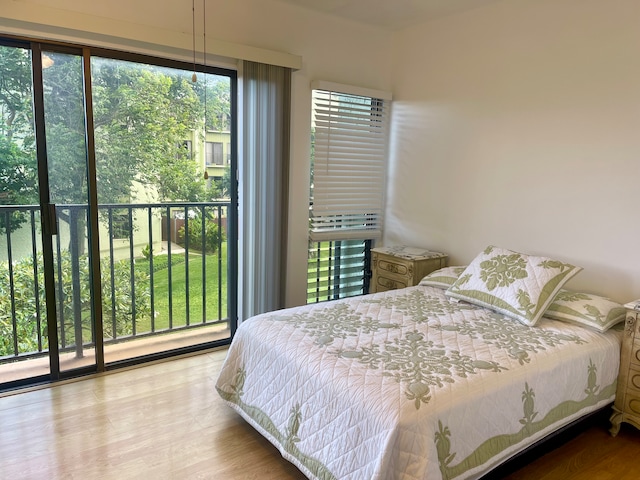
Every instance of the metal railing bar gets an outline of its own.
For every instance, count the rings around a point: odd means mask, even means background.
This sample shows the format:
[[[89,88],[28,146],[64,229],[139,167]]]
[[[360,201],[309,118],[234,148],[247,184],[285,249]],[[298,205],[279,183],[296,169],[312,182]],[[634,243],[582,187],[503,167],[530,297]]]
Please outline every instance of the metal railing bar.
[[[56,296],[58,308],[57,315],[59,323],[59,341],[61,349],[66,347],[66,335],[64,334],[65,326],[64,298],[64,294],[62,278],[62,255],[60,235],[56,235],[57,275],[57,294]]]
[[[135,337],[136,331],[136,298],[135,275],[134,250],[133,225],[133,212],[132,207],[128,207],[127,211],[128,215],[129,237],[129,254],[130,286],[131,302],[132,306],[131,311],[131,316],[132,332]]]
[[[153,233],[152,210],[150,206],[147,210],[148,214],[149,248],[149,267],[150,289],[150,300],[151,320],[150,318],[151,326],[151,333],[155,332],[155,306],[154,267],[153,242]]]
[[[185,258],[185,299],[186,303],[185,305],[186,325],[190,325],[190,310],[189,293],[190,289],[189,282],[189,213],[188,215],[189,206],[184,206],[185,222],[184,226]]]
[[[200,209],[201,221],[201,248],[202,260],[201,265],[202,269],[201,273],[202,283],[202,323],[206,323],[206,235],[205,208],[203,205]]]
[[[76,356],[81,359],[84,355],[83,348],[83,337],[81,307],[80,280],[80,258],[78,244],[79,233],[78,232],[78,222],[81,209],[74,207],[69,210],[70,230],[70,253],[72,280],[72,287],[73,323],[76,352]],[[86,224],[86,216],[85,218],[85,226]]]
[[[222,255],[222,225],[221,221],[222,217],[222,206],[217,206],[217,229],[218,239],[217,251],[218,259],[218,302],[218,321],[222,320]]]
[[[167,246],[168,268],[168,298],[169,320],[169,328],[171,329],[173,326],[173,307],[172,284],[172,271],[171,248],[172,239],[171,234],[171,207],[167,206],[166,214],[167,222]]]
[[[112,332],[111,337],[116,338],[117,336],[116,310],[115,307],[116,303],[115,282],[114,246],[114,235],[112,234],[113,230],[113,208],[108,208],[109,253],[109,268],[111,295],[111,316]]]
[[[34,291],[37,337],[38,350],[42,350],[43,346],[42,329],[42,318],[40,302],[40,288],[38,278],[37,244],[35,221],[35,210],[30,210],[30,218],[31,244],[34,282]]]
[[[12,252],[11,231],[10,223],[11,217],[8,210],[5,214],[5,225],[7,244],[8,270],[9,282],[9,288],[11,299],[11,310],[12,318],[16,318],[15,288]],[[14,321],[12,325],[13,345],[14,353],[18,354],[19,350],[18,343],[18,338],[17,323]]]

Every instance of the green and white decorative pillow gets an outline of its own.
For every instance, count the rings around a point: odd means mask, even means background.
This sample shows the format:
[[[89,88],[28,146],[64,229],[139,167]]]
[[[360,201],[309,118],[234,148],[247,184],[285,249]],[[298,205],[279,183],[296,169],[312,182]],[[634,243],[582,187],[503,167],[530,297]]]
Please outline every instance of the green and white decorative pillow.
[[[532,256],[493,246],[489,246],[474,259],[455,282],[446,292],[449,297],[491,309],[518,320],[526,325],[533,326],[543,315],[563,285],[571,278],[582,270],[582,268],[546,257]]]
[[[466,267],[467,266],[451,266],[449,267],[445,267],[434,271],[425,276],[418,284],[422,286],[430,286],[447,289],[454,284]]]
[[[573,292],[562,289],[556,296],[544,315],[546,317],[584,326],[595,329],[600,332],[604,332],[619,323],[624,321],[626,314],[626,308],[622,305],[608,298],[596,295],[583,293]]]

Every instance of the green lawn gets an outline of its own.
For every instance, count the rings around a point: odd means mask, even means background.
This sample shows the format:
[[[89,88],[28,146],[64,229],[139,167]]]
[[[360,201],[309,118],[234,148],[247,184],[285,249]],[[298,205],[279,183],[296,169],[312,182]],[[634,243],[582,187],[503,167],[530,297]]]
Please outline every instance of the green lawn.
[[[203,262],[201,254],[189,253],[188,274],[189,291],[187,300],[187,277],[185,257],[183,253],[171,255],[171,285],[169,281],[169,268],[157,269],[153,275],[154,291],[155,331],[166,329],[170,327],[170,315],[169,300],[171,296],[172,310],[171,322],[173,328],[187,325],[187,310],[189,318],[188,324],[192,325],[203,323],[203,285],[202,276]],[[206,254],[205,259],[205,291],[206,299],[205,317],[207,322],[228,318],[227,301],[227,257],[226,244],[224,242],[221,253],[221,266],[219,267],[220,255],[216,254]],[[137,334],[152,331],[150,318],[143,318],[137,322]],[[137,259],[135,268],[149,271],[149,262],[145,259]],[[221,269],[222,279],[218,278],[218,268]]]

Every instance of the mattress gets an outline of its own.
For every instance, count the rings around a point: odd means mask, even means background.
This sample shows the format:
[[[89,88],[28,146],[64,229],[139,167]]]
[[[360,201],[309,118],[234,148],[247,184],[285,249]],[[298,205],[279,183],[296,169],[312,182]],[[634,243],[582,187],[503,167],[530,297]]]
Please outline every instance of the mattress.
[[[619,366],[620,332],[614,329],[602,334],[580,326],[544,318],[532,328],[494,311],[461,302],[452,304],[443,290],[423,285],[404,289],[287,309],[259,315],[242,323],[233,340],[215,387],[222,398],[273,444],[310,479],[454,479],[479,478],[520,451],[567,424],[613,402]]]

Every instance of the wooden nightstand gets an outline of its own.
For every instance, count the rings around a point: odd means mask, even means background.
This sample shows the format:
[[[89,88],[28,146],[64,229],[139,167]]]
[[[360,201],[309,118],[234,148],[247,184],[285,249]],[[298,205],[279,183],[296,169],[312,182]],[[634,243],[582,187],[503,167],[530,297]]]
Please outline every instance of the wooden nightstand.
[[[616,436],[620,429],[621,422],[627,422],[640,429],[640,300],[624,305],[628,310],[626,317],[621,350],[620,366],[615,401],[613,408],[614,412],[610,419],[612,426],[610,430],[611,435]]]
[[[424,276],[433,271],[446,266],[448,256],[446,254],[408,246],[392,246],[372,249],[372,278],[370,286],[370,293],[380,292],[417,285]]]

